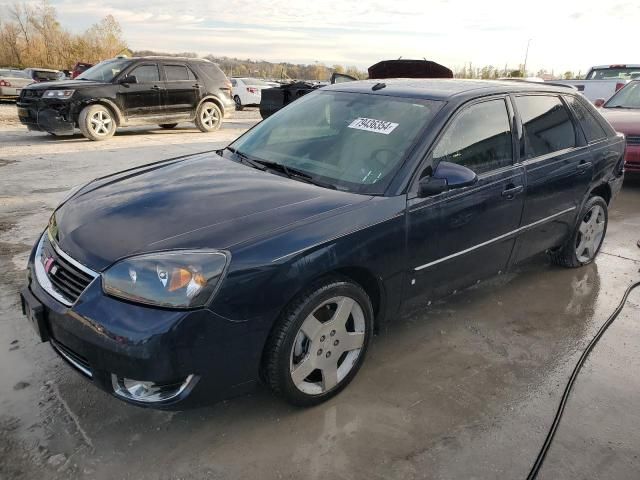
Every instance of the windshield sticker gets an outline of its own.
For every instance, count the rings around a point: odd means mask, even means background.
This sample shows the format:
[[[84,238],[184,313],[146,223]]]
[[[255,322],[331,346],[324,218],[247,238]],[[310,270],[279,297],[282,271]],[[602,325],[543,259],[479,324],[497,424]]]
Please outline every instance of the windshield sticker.
[[[399,124],[385,121],[368,118],[357,118],[347,127],[350,128],[368,131],[377,133],[381,133],[387,135],[391,133]]]

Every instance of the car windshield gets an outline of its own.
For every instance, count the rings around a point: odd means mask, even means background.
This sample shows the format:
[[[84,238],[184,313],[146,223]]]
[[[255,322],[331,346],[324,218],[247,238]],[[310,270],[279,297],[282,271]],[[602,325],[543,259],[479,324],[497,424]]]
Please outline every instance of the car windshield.
[[[243,82],[247,85],[264,86],[269,86],[269,84],[262,80],[254,78],[242,78]]]
[[[623,67],[619,68],[610,68],[596,69],[592,70],[586,80],[594,80],[613,79],[628,80],[632,79],[637,78],[640,73],[640,67]]]
[[[265,120],[234,142],[230,148],[252,160],[271,162],[302,172],[311,178],[339,189],[358,193],[382,194],[419,134],[441,106],[443,102],[360,93],[352,93],[318,90],[299,99]]]
[[[57,80],[64,76],[61,72],[57,71],[37,70],[33,70],[33,78],[37,80],[44,81],[52,81]]]
[[[605,103],[604,108],[623,108],[640,109],[640,82],[632,82],[620,90]]]
[[[130,64],[131,60],[129,59],[112,59],[101,62],[85,71],[76,77],[76,79],[106,82],[110,82],[125,68]]]

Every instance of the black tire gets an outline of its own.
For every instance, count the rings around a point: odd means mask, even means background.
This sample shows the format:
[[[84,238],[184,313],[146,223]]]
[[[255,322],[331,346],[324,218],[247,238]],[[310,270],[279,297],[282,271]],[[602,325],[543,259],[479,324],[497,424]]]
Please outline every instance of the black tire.
[[[297,296],[284,311],[274,326],[267,342],[262,362],[262,378],[273,392],[291,404],[306,407],[319,404],[336,395],[346,387],[356,375],[365,358],[366,352],[373,336],[373,309],[369,297],[360,286],[343,277],[333,276],[316,282]],[[332,354],[331,349],[335,352],[334,359],[337,371],[353,352],[356,360],[349,360],[351,365],[342,379],[338,379],[339,372],[335,373],[337,384],[326,391],[315,394],[305,393],[297,387],[292,378],[293,361],[297,338],[307,317],[323,306],[323,302],[330,301],[336,297],[352,299],[360,308],[358,316],[362,322],[361,312],[364,320],[364,339],[360,348],[351,352],[341,351],[341,347],[336,347],[340,332],[333,337],[335,330],[330,333],[321,336],[323,343],[317,345],[326,347],[326,351],[318,350],[313,341],[309,340],[307,353],[303,354],[305,359],[311,359],[316,354],[321,362]],[[305,379],[311,378],[315,373],[321,377],[320,383],[324,383],[324,370],[314,369]],[[347,324],[355,325],[354,315],[349,313]],[[319,324],[330,328],[338,323],[324,322]],[[328,315],[333,315],[330,310],[330,305],[326,305]]]
[[[215,131],[219,129],[222,123],[222,111],[214,102],[206,101],[199,106],[196,114],[195,123],[198,129],[202,132],[206,133]]]
[[[592,196],[584,205],[578,217],[576,225],[572,234],[565,244],[556,250],[550,252],[551,261],[557,265],[569,268],[575,268],[583,266],[593,262],[599,251],[605,238],[608,225],[608,207],[606,202],[602,197],[596,196]],[[603,222],[597,223],[597,225],[603,224],[602,236],[598,239],[598,233],[594,234],[593,230],[589,229],[584,233],[580,230],[583,223],[590,221],[595,213],[599,216],[602,211]],[[593,239],[594,247],[592,253],[584,249],[582,253],[588,252],[586,255],[577,255],[583,239],[588,240]],[[588,228],[583,226],[582,229]]]
[[[235,109],[238,111],[242,111],[244,107],[241,102],[241,100],[239,96],[237,94],[235,97],[234,95]]]
[[[86,107],[80,112],[78,123],[80,129],[84,137],[94,141],[100,141],[105,140],[113,136],[117,128],[115,114],[107,107],[100,104],[94,104]],[[98,124],[93,122],[98,120]]]
[[[172,123],[170,124],[159,124],[159,128],[160,127],[164,129],[171,129],[175,128],[178,124],[179,123]]]

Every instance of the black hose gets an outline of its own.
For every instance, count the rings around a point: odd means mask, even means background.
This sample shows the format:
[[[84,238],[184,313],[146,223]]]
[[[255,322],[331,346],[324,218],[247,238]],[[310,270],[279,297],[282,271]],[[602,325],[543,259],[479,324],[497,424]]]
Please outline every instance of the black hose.
[[[574,368],[563,393],[562,397],[551,426],[544,443],[527,477],[527,480],[534,480],[537,476],[541,468],[550,447],[563,415],[570,394],[579,373],[588,356],[608,328],[617,317],[624,307],[630,292],[640,285],[640,280],[628,286],[620,302],[614,311],[592,339],[583,352]]]

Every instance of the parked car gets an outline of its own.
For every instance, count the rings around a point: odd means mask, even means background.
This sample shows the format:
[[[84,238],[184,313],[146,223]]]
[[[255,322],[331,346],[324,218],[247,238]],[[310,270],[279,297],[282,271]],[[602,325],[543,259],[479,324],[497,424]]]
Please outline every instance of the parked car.
[[[397,59],[380,61],[368,68],[369,79],[406,78],[453,78],[453,72],[448,68],[435,62],[426,60]],[[331,77],[329,82],[305,81],[298,81],[263,91],[260,106],[260,113],[263,119],[271,115],[286,105],[316,89],[321,88],[329,84],[334,84],[354,81],[358,80],[350,75],[334,72]]]
[[[201,132],[213,132],[220,128],[224,118],[233,110],[234,103],[231,97],[231,84],[217,65],[206,60],[174,57],[139,57],[135,58],[117,58],[102,62],[80,74],[75,80],[32,85],[24,89],[17,104],[19,119],[31,130],[45,131],[57,135],[71,135],[77,126],[86,138],[96,141],[110,138],[118,127],[155,124],[166,129],[173,129],[181,122],[194,122]]]
[[[74,79],[79,75],[93,66],[93,64],[82,62],[77,62],[74,66],[71,72],[71,78]]]
[[[273,391],[295,405],[315,405],[339,393],[354,377],[363,363],[375,329],[420,305],[492,275],[540,252],[549,251],[555,264],[576,268],[594,261],[606,233],[609,204],[621,188],[624,141],[583,97],[567,88],[527,83],[405,79],[343,83],[314,91],[254,127],[223,150],[166,160],[102,177],[72,191],[52,215],[48,227],[29,254],[27,284],[21,291],[23,309],[42,340],[48,340],[56,352],[97,386],[123,400],[142,406],[181,408],[247,391],[261,378]],[[604,140],[591,143],[588,133],[591,119],[606,133]],[[575,106],[590,113],[587,121],[580,121]]]
[[[274,88],[271,84],[260,79],[245,77],[241,78],[237,77],[231,79],[233,96],[237,110],[241,110],[246,106],[259,106],[261,99],[261,93],[263,89]]]
[[[628,84],[606,101],[599,99],[595,104],[601,106],[600,112],[618,132],[622,132],[626,138],[625,168],[626,172],[640,173],[640,80],[635,80]],[[596,129],[596,134],[602,138],[602,133]]]
[[[573,86],[592,102],[600,98],[607,99],[633,79],[640,78],[640,65],[636,64],[630,64],[626,65],[604,65],[591,67],[587,73],[584,80],[552,80],[553,83],[565,84]]]
[[[39,68],[27,68],[23,71],[35,82],[48,82],[64,80],[65,76],[63,72],[58,70]]]
[[[33,81],[26,73],[21,70],[11,69],[0,69],[0,99],[15,99],[19,96],[22,89],[23,88],[33,82]]]

